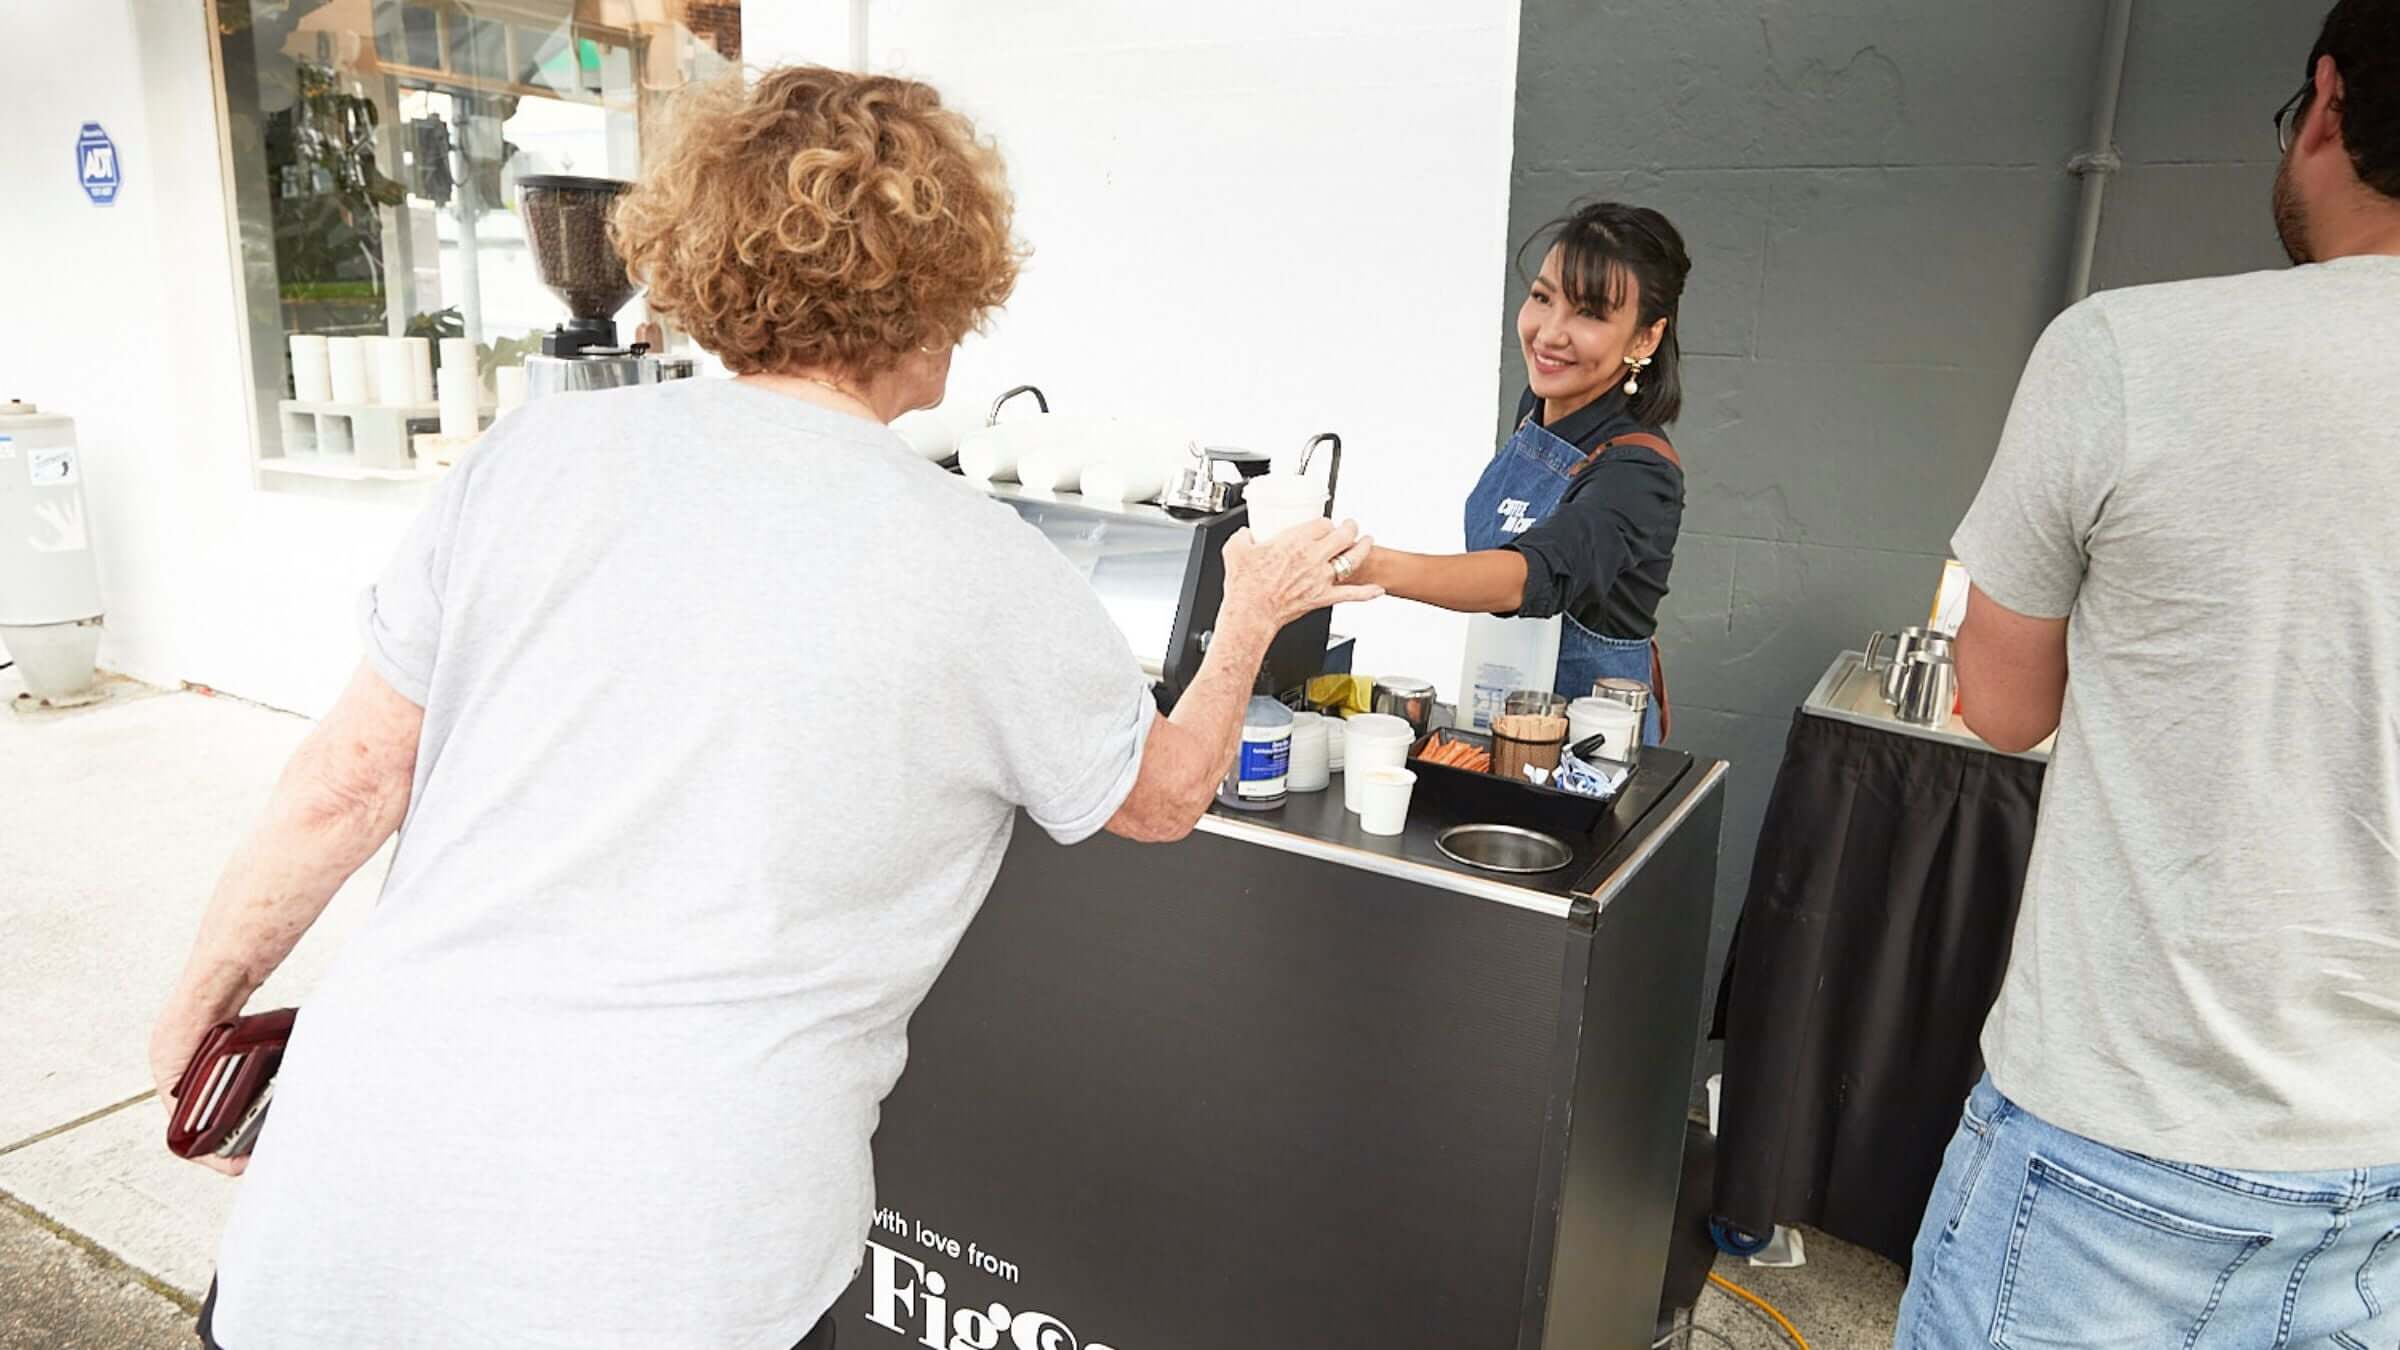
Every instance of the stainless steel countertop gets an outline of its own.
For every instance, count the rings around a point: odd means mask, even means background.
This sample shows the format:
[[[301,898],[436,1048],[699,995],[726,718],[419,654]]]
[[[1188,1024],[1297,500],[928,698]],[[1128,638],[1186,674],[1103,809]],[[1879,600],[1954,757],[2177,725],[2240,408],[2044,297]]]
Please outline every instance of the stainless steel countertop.
[[[1879,678],[1865,669],[1863,652],[1847,651],[1837,656],[1802,706],[1805,713],[1944,744],[1996,754],[2004,754],[1982,741],[1954,715],[1935,729],[1901,720],[1882,697]],[[2038,747],[2015,757],[2048,763],[2052,741],[2046,740]]]

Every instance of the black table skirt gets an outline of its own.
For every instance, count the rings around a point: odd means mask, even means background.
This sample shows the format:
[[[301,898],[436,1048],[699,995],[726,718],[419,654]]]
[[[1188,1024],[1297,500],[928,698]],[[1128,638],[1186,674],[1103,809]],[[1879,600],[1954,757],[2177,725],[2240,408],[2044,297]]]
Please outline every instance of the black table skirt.
[[[1801,713],[1795,720],[1757,845],[1754,869],[1720,991],[1714,1034],[1725,1041],[1714,1212],[1747,1231],[1763,1234],[1775,1224],[1808,1224],[1905,1264],[1964,1098],[1982,1071],[1978,1035],[2004,974],[2045,772],[2043,764]]]

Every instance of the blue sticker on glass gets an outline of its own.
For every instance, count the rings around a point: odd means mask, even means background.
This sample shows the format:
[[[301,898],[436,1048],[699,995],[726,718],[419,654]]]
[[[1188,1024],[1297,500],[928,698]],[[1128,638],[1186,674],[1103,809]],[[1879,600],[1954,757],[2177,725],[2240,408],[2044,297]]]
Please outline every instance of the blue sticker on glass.
[[[79,183],[93,204],[112,205],[122,183],[122,168],[114,142],[97,122],[85,122],[79,132],[75,148]]]

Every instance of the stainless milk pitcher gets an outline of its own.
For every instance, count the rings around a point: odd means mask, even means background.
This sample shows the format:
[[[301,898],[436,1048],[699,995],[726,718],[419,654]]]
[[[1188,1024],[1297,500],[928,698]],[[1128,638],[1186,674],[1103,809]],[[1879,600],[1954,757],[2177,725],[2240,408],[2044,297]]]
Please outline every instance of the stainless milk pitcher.
[[[1955,703],[1957,689],[1955,666],[1945,651],[1941,654],[1921,649],[1894,666],[1898,673],[1894,708],[1901,719],[1915,725],[1938,729],[1949,719]]]

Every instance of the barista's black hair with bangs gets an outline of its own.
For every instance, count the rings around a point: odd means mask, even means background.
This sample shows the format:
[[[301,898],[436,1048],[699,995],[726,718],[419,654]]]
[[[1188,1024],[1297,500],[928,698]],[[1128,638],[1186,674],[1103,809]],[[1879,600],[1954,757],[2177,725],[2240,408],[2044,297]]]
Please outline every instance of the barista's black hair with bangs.
[[[1630,412],[1645,425],[1665,427],[1678,417],[1682,402],[1679,360],[1679,304],[1691,266],[1683,237],[1667,218],[1653,209],[1587,198],[1572,205],[1569,213],[1539,227],[1518,250],[1515,265],[1520,278],[1530,287],[1533,277],[1524,264],[1529,253],[1536,257],[1536,270],[1554,244],[1562,250],[1560,274],[1568,303],[1606,317],[1627,301],[1629,283],[1638,299],[1636,325],[1645,328],[1664,317],[1668,325],[1650,367],[1638,376],[1639,392],[1631,396]]]

